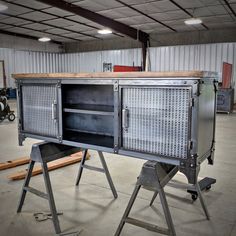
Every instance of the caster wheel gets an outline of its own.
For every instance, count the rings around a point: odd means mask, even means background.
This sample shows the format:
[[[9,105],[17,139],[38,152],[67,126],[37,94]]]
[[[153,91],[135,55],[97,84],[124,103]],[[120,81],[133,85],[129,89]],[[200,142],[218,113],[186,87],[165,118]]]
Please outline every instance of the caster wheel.
[[[2,122],[5,118],[5,116],[0,116],[0,122]]]
[[[196,201],[198,197],[199,196],[195,194],[191,194],[193,195],[191,196],[193,201]]]
[[[12,122],[13,121],[15,120],[15,116],[14,113],[10,113],[8,116],[8,120]]]
[[[211,185],[210,185],[206,187],[206,190],[210,190],[211,189]]]

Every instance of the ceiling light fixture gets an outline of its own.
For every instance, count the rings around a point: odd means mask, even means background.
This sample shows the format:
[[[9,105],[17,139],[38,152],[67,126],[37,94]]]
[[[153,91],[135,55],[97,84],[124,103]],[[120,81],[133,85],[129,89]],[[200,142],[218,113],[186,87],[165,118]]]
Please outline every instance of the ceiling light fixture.
[[[103,30],[98,30],[98,33],[100,34],[107,35],[105,34],[110,34],[113,32],[109,29],[101,29]]]
[[[195,25],[203,23],[201,22],[203,21],[199,18],[193,18],[195,17],[188,19],[183,22],[187,25]]]
[[[0,12],[3,11],[7,10],[8,8],[8,6],[4,5],[1,1],[0,3]]]
[[[38,41],[43,42],[47,42],[51,40],[50,38],[46,37],[41,37],[43,38],[39,38]]]

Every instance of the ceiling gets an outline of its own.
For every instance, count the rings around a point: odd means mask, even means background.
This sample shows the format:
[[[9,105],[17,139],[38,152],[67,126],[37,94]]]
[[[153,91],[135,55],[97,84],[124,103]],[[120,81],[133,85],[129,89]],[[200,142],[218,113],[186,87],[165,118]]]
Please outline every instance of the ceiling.
[[[181,32],[200,30],[218,29],[232,27],[236,27],[236,0],[143,0],[68,0],[64,2],[69,2],[102,15],[120,22],[147,33],[158,33]],[[98,29],[103,29],[103,26],[67,11],[42,3],[36,0],[1,0],[2,3],[8,6],[7,10],[0,13],[0,32],[24,36],[28,36],[33,38],[44,37],[49,37],[53,40],[59,42],[72,42],[88,40],[123,37],[119,32],[109,35],[99,35],[97,32]],[[188,26],[184,24],[184,20],[192,16],[199,17],[203,20],[203,24],[195,26]]]

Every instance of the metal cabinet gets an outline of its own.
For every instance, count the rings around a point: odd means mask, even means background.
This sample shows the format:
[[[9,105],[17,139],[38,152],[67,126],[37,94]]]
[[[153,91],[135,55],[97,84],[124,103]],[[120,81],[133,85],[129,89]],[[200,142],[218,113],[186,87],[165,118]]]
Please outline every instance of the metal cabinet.
[[[234,97],[234,89],[225,89],[221,88],[218,90],[217,101],[217,112],[221,112],[230,113],[233,111]]]
[[[179,166],[180,171],[186,175],[190,183],[196,183],[200,165],[206,158],[212,165],[214,154],[214,149],[216,98],[217,83],[215,74],[205,72],[197,73],[188,73],[188,78],[184,72],[183,77],[174,77],[179,73],[174,73],[172,78],[169,74],[154,73],[150,75],[144,73],[142,78],[142,74],[121,74],[119,78],[115,72],[112,78],[103,78],[108,74],[94,74],[90,75],[82,74],[75,75],[66,74],[53,78],[48,78],[47,74],[44,80],[30,75],[20,75],[17,81],[18,88],[19,126],[19,140],[21,145],[26,137],[37,138],[43,140],[50,141],[83,148],[109,152],[142,159],[158,161]]]
[[[42,84],[32,83],[25,83],[23,84],[19,84],[20,87],[18,96],[20,97],[19,112],[20,110],[19,128],[21,132],[22,138],[28,134],[32,134],[36,136],[41,136],[54,139],[60,139],[59,117],[60,119],[58,105],[60,101],[59,89],[57,83],[46,83]]]

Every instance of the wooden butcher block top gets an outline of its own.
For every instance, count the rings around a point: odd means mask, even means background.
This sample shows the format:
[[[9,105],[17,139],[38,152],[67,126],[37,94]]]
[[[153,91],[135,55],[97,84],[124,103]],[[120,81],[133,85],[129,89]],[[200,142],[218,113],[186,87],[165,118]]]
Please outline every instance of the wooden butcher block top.
[[[174,79],[185,78],[204,78],[208,77],[214,78],[218,76],[218,73],[214,72],[200,71],[177,71],[173,72],[114,72],[82,73],[31,73],[13,74],[12,77],[16,79],[21,79],[28,78],[32,79],[45,78],[78,78],[84,79],[85,78],[109,79],[114,78],[128,78],[126,79],[135,78],[157,78],[155,79],[162,78],[169,78]]]

